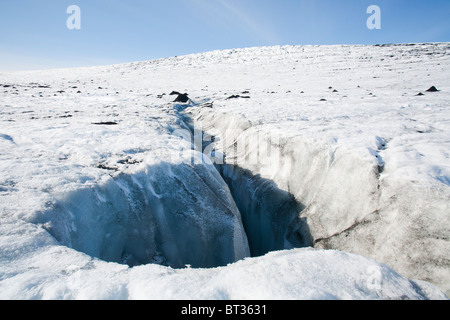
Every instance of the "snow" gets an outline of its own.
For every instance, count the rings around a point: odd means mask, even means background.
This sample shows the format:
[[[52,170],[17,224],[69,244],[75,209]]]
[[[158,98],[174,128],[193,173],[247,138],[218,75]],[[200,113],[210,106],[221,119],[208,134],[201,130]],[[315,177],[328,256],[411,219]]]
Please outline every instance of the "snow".
[[[390,46],[291,46],[226,50],[172,58],[103,67],[0,74],[0,299],[445,299],[450,287],[448,233],[449,228],[450,134],[448,69],[450,44],[443,43]],[[201,153],[203,145],[194,142],[182,116],[190,117],[194,125],[216,137],[209,147],[225,157],[227,163],[214,165]],[[176,104],[169,92],[187,92],[192,103]],[[434,85],[441,91],[432,93],[425,90]],[[226,99],[232,95],[249,96],[245,98]],[[315,245],[315,249],[294,247]]]

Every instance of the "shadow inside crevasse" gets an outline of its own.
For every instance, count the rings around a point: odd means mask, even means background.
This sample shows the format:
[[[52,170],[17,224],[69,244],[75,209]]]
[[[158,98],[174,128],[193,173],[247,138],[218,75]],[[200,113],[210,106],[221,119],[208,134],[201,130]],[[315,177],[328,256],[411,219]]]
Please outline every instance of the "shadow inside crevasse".
[[[234,200],[240,211],[248,240],[251,253],[253,257],[265,255],[269,252],[274,251],[302,247],[309,247],[313,246],[313,240],[306,219],[301,217],[301,213],[305,207],[302,203],[298,202],[292,194],[278,188],[275,182],[271,180],[262,178],[260,175],[254,175],[251,171],[243,169],[235,165],[225,164],[217,166],[225,181],[228,185]]]

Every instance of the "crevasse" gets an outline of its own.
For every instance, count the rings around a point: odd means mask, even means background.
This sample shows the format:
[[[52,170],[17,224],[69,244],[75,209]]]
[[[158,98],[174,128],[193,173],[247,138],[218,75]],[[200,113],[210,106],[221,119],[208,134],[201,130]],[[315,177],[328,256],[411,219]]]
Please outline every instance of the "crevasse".
[[[204,164],[195,166],[185,163],[177,164],[162,162],[157,165],[143,166],[141,170],[132,174],[121,173],[105,182],[92,187],[61,195],[40,216],[40,222],[60,243],[106,261],[127,264],[131,266],[154,263],[180,268],[188,265],[194,267],[210,267],[223,266],[249,256],[248,244],[239,213],[225,183],[212,165]]]

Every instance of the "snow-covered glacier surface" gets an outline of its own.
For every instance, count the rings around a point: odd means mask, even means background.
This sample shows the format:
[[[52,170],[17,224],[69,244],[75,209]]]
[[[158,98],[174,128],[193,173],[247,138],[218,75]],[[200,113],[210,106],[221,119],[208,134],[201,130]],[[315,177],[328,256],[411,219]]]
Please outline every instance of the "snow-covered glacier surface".
[[[73,122],[65,116],[56,116],[61,122],[43,114],[39,117],[48,117],[49,126],[43,123],[25,128],[21,119],[11,124],[8,132],[15,136],[14,141],[8,141],[10,152],[5,154],[4,164],[4,212],[41,226],[62,244],[103,260],[131,265],[151,263],[159,263],[178,268],[190,265],[197,267],[222,266],[249,256],[248,244],[239,213],[224,181],[211,163],[196,165],[194,159],[202,156],[190,151],[190,143],[172,136],[167,126],[175,127],[180,125],[177,117],[158,110],[148,110],[143,117],[126,115],[126,121],[116,125],[106,124],[92,117],[92,111]],[[53,113],[52,104],[46,112]]]
[[[449,257],[450,125],[448,70],[450,62],[450,44],[383,46],[292,46],[230,50],[104,67],[0,74],[0,299],[444,299],[450,287]],[[174,102],[173,90],[189,94],[189,102]],[[440,91],[425,91],[433,85]]]

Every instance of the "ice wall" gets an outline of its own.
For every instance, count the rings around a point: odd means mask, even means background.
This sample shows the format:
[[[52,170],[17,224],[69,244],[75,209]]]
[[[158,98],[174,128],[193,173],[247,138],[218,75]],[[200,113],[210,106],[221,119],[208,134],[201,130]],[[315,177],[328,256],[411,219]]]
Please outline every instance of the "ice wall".
[[[70,194],[55,195],[55,200],[50,209],[41,213],[39,220],[51,234],[63,244],[103,260],[131,265],[154,263],[180,268],[189,265],[193,267],[210,267],[223,266],[249,256],[248,244],[239,212],[235,205],[226,185],[212,164],[193,165],[186,163],[175,164],[162,161],[159,165],[143,166],[141,170],[132,174],[121,173],[114,177],[107,178],[96,186],[74,191]]]

